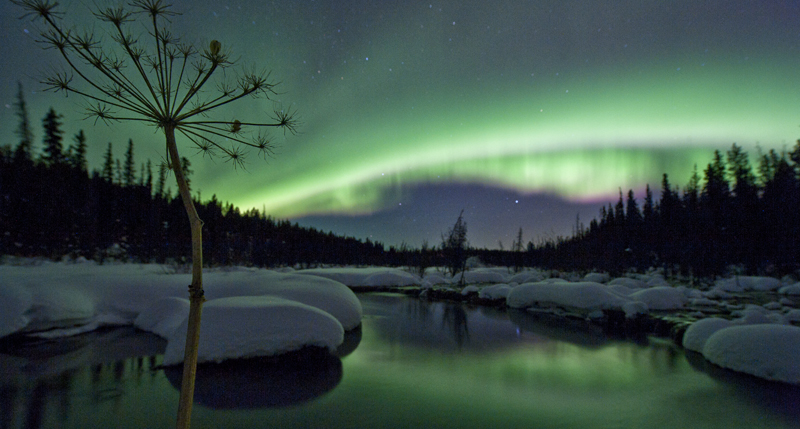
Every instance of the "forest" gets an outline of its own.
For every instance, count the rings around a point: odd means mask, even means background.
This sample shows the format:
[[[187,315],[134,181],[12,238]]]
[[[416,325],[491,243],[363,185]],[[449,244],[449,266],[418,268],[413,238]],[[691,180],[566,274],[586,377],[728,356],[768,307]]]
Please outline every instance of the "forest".
[[[522,230],[510,251],[467,248],[456,257],[477,256],[483,263],[520,268],[528,266],[573,271],[601,270],[617,274],[630,270],[640,271],[661,266],[669,273],[704,277],[724,274],[732,269],[749,274],[785,274],[796,270],[800,244],[800,140],[790,152],[758,152],[754,168],[747,153],[734,143],[727,152],[715,151],[711,162],[701,172],[695,165],[695,171],[682,188],[673,185],[664,173],[658,200],[648,185],[640,208],[633,191],[620,192],[619,202],[601,208],[598,217],[585,226],[577,221],[573,235],[522,244]],[[129,140],[122,160],[114,156],[112,143],[108,143],[101,170],[89,170],[86,159],[87,139],[82,129],[65,143],[62,116],[51,109],[42,120],[43,150],[36,152],[21,87],[14,106],[19,120],[17,144],[0,145],[0,254],[58,259],[83,257],[101,262],[112,260],[182,264],[190,254],[191,238],[182,202],[169,188],[169,171],[163,163],[135,162],[133,140]],[[321,264],[403,266],[416,267],[419,272],[430,266],[452,266],[453,255],[444,233],[440,246],[386,248],[382,243],[335,235],[273,218],[256,209],[243,211],[214,197],[202,202],[197,194],[195,203],[204,225],[204,263],[210,266],[241,265],[262,267],[313,266]],[[184,157],[182,168],[190,176],[191,163]]]

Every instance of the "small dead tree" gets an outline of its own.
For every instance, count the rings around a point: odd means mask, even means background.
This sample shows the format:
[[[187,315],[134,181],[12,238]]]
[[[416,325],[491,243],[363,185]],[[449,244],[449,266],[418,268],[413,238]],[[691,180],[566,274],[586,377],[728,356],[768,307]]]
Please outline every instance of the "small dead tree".
[[[97,7],[92,12],[94,17],[105,25],[106,32],[99,36],[94,29],[82,30],[64,24],[57,2],[52,0],[10,0],[27,12],[22,18],[29,17],[41,24],[40,42],[58,52],[67,66],[42,79],[47,90],[79,95],[85,101],[86,117],[105,122],[138,122],[156,127],[165,137],[165,157],[167,166],[174,172],[180,195],[190,222],[192,242],[192,282],[189,287],[190,309],[177,427],[189,427],[193,397],[202,304],[205,300],[202,281],[202,222],[195,209],[188,184],[182,170],[176,135],[181,134],[202,153],[212,157],[219,154],[236,167],[243,167],[247,148],[252,148],[265,157],[272,154],[273,145],[264,130],[272,127],[294,133],[296,125],[293,112],[276,107],[266,116],[267,120],[214,120],[208,116],[220,108],[246,98],[263,97],[268,99],[277,93],[267,71],[246,71],[236,74],[230,72],[218,73],[234,65],[230,52],[214,39],[202,51],[180,40],[169,30],[170,18],[177,15],[163,0],[132,0],[127,6]],[[138,29],[137,21],[142,22],[147,31],[136,36],[132,31]]]
[[[447,233],[442,235],[442,243],[441,248],[445,261],[447,269],[454,278],[458,273],[463,273],[466,269],[467,252],[468,248],[467,236],[467,225],[463,218],[463,209],[459,215],[455,224]],[[459,284],[463,287],[464,281],[463,274]]]

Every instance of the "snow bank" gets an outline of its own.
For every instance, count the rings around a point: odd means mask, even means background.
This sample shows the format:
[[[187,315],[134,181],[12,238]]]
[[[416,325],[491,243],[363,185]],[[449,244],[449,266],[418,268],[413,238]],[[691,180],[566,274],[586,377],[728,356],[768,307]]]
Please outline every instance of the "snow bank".
[[[185,326],[188,313],[187,287],[191,280],[190,274],[169,275],[158,265],[97,265],[93,263],[76,264],[46,264],[30,267],[0,266],[0,336],[22,332],[48,338],[73,335],[90,331],[102,326],[131,324],[171,340],[168,346],[171,350],[182,348],[185,339],[177,340],[175,336],[181,325]],[[361,322],[362,308],[359,300],[347,286],[326,278],[251,269],[234,269],[220,272],[207,272],[204,276],[205,295],[209,300],[204,309],[202,330],[209,329],[209,333],[203,333],[211,342],[206,357],[211,360],[249,356],[260,353],[272,354],[296,349],[299,342],[336,348],[334,331],[356,328]],[[243,316],[251,317],[260,309],[267,312],[275,310],[275,314],[252,317],[252,321],[270,326],[272,342],[265,342],[265,335],[237,316],[237,307]],[[208,322],[206,309],[211,302],[216,302],[211,311],[212,322]],[[223,339],[226,335],[242,346],[239,350]],[[227,314],[213,323],[215,313]],[[336,329],[331,328],[330,320],[335,321]],[[228,331],[240,331],[232,336]],[[209,328],[212,323],[222,325]],[[282,323],[280,316],[288,317]],[[299,324],[298,319],[308,320]]]
[[[628,295],[631,299],[645,303],[650,310],[665,310],[682,308],[687,301],[687,299],[683,291],[680,289],[667,286],[658,286],[652,288],[641,290]]]
[[[719,318],[712,317],[699,320],[690,325],[685,332],[682,341],[683,347],[689,350],[701,353],[708,338],[719,330],[732,326],[732,322],[728,320]]]
[[[792,326],[769,324],[734,326],[719,330],[708,338],[702,350],[703,356],[712,363],[732,370],[749,374],[766,379],[796,384],[800,384],[800,362],[797,358],[797,353],[800,348],[800,328]]]
[[[244,358],[258,356],[270,356],[301,349],[306,346],[315,346],[327,348],[332,351],[343,342],[344,328],[334,317],[320,309],[289,300],[266,296],[258,297],[234,297],[209,300],[203,305],[198,362],[217,362],[231,358]],[[179,364],[183,361],[187,326],[186,318],[179,327],[166,337],[168,341],[163,361],[165,365]]]
[[[615,309],[625,311],[627,316],[632,316],[646,310],[646,306],[631,299],[625,298],[609,291],[607,287],[601,284],[592,282],[579,282],[575,283],[559,282],[550,283],[546,282],[539,282],[535,283],[528,283],[517,286],[510,291],[507,297],[507,306],[514,308],[526,308],[553,305],[566,308],[576,308],[586,310],[598,310]]]

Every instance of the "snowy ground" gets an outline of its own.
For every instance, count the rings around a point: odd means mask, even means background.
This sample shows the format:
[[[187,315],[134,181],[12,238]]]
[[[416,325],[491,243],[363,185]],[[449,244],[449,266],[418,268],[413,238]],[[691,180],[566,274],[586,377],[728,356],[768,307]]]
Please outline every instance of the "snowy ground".
[[[590,318],[602,316],[604,310],[619,310],[632,317],[654,311],[683,311],[700,320],[688,329],[683,341],[685,348],[699,352],[716,365],[768,379],[800,384],[800,363],[794,358],[800,344],[800,313],[795,304],[800,301],[800,285],[765,277],[739,277],[721,280],[704,290],[671,285],[658,274],[613,278],[598,272],[581,277],[549,278],[551,274],[533,269],[514,274],[505,268],[476,268],[465,273],[463,294],[475,293],[487,299],[505,299],[508,307],[538,311],[545,310]],[[328,268],[276,271],[239,268],[209,271],[204,277],[207,301],[204,306],[199,361],[219,361],[231,358],[279,354],[312,345],[333,349],[342,343],[343,332],[359,325],[362,314],[361,305],[350,287],[419,286],[423,288],[452,288],[460,281],[431,268],[423,279],[400,269],[374,268]],[[189,274],[170,274],[161,266],[154,265],[35,262],[22,265],[2,265],[0,273],[0,337],[16,333],[46,337],[70,336],[106,325],[134,325],[168,340],[164,363],[179,363],[182,358],[188,312],[187,287],[190,281]],[[777,299],[760,305],[740,305],[737,297],[750,293],[768,293]]]

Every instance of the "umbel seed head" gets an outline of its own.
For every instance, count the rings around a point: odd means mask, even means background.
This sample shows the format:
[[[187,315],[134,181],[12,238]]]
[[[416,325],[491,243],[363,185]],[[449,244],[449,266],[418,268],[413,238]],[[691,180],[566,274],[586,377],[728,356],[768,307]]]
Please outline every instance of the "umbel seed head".
[[[220,42],[216,40],[212,40],[210,43],[210,53],[213,55],[218,55],[221,49],[221,44]]]

